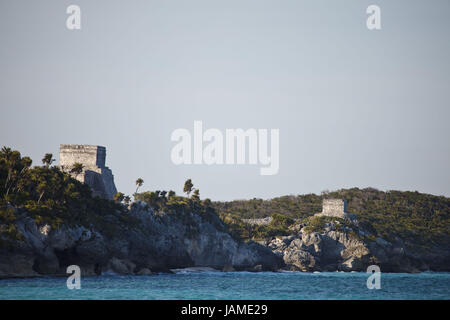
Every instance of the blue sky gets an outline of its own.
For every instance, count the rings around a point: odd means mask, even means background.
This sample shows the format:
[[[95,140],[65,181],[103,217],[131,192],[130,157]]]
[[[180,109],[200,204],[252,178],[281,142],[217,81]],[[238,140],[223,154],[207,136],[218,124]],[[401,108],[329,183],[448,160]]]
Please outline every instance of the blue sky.
[[[220,200],[273,197],[286,194],[298,194],[352,187],[373,187],[381,189],[412,190],[450,196],[450,142],[449,112],[450,82],[449,1],[248,1],[180,1],[21,1],[3,0],[0,4],[0,142],[31,156],[37,165],[45,152],[58,153],[59,143],[104,145],[107,149],[107,164],[113,171],[118,190],[130,194],[135,190],[134,182],[139,176],[145,180],[144,189],[173,189],[179,193],[186,178],[192,178],[202,197]],[[169,155],[174,144],[170,139],[171,133],[178,128],[193,130],[194,120],[202,120],[205,128],[280,129],[280,170],[275,176],[259,176],[259,166],[245,165],[238,166],[174,165]],[[71,31],[66,28],[66,8],[71,4],[80,5],[82,17],[82,30]],[[376,3],[381,9],[382,30],[369,31],[366,26],[366,7]]]

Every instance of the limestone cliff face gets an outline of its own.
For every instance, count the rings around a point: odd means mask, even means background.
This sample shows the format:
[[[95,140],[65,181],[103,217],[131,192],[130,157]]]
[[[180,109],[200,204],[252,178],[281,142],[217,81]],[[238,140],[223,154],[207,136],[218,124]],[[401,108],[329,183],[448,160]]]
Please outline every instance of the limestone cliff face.
[[[126,214],[131,222],[123,223],[118,215],[109,215],[103,218],[111,224],[98,224],[88,227],[63,225],[58,229],[53,229],[47,225],[37,225],[27,212],[18,210],[16,228],[23,237],[23,241],[0,242],[0,277],[28,277],[46,275],[66,275],[66,268],[70,265],[79,265],[83,275],[96,275],[110,271],[121,274],[149,274],[153,272],[168,272],[172,269],[191,267],[210,267],[222,270],[276,271],[280,269],[302,271],[365,271],[369,265],[377,264],[383,272],[416,272],[428,270],[449,271],[450,255],[447,247],[434,247],[423,249],[404,242],[398,237],[393,243],[377,237],[375,242],[367,240],[369,234],[359,228],[360,237],[340,226],[338,221],[327,223],[323,229],[317,232],[309,232],[303,223],[292,227],[292,235],[272,239],[260,244],[252,242],[248,243],[238,242],[227,233],[221,221],[215,216],[205,216],[188,212],[180,214],[156,214],[143,203],[137,202]],[[114,230],[109,230],[111,226],[115,226]]]
[[[209,221],[198,214],[186,213],[181,217],[173,214],[156,214],[142,203],[138,203],[127,213],[135,219],[134,225],[122,225],[114,216],[108,217],[118,228],[112,235],[98,227],[87,228],[80,226],[69,227],[64,225],[55,231],[47,226],[38,226],[24,211],[18,218],[16,226],[25,241],[16,241],[0,248],[0,277],[23,277],[45,275],[65,275],[66,267],[73,264],[80,266],[83,275],[96,275],[109,271],[124,274],[147,274],[151,272],[168,271],[175,268],[196,267],[210,267],[221,269],[252,270],[256,267],[262,270],[276,270],[283,265],[283,261],[268,248],[255,243],[239,243],[221,228],[220,221]]]
[[[376,238],[376,241],[370,241],[363,237],[359,237],[347,231],[337,231],[336,226],[339,222],[327,224],[325,228],[319,232],[309,232],[302,226],[298,227],[299,231],[291,235],[270,240],[265,244],[284,261],[286,269],[301,271],[366,271],[367,267],[374,264],[379,266],[383,272],[417,272],[430,270],[437,271],[449,271],[450,265],[450,254],[445,247],[436,247],[424,249],[411,244],[406,244],[399,237],[393,242],[389,242],[381,238]],[[360,229],[361,234],[370,235]]]
[[[363,242],[350,238],[344,233],[333,231],[328,231],[323,233],[311,232],[313,233],[299,232],[298,234],[273,240],[268,245],[275,253],[282,257],[288,269],[292,270],[307,271],[363,271],[364,267],[370,265],[370,252]]]

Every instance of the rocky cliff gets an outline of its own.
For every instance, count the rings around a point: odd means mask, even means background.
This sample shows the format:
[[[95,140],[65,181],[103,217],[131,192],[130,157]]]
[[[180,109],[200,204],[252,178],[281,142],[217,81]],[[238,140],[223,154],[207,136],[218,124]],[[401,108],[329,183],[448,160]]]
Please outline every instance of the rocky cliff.
[[[346,221],[344,227],[341,219],[329,218],[327,223],[319,230],[312,231],[307,224],[298,224],[292,227],[292,235],[275,238],[264,243],[277,255],[282,258],[286,269],[297,271],[365,271],[369,265],[378,265],[383,272],[418,272],[430,270],[437,271],[450,271],[450,253],[446,246],[431,246],[425,247],[410,243],[405,243],[401,238],[396,237],[395,241],[390,242],[378,237],[374,237],[368,232],[359,227],[357,221]]]
[[[251,242],[247,243],[236,241],[226,231],[221,221],[217,217],[191,213],[177,214],[156,213],[145,204],[137,201],[127,213],[128,223],[122,223],[115,214],[103,218],[111,223],[89,227],[63,225],[56,230],[47,225],[38,226],[34,220],[24,211],[17,212],[16,226],[23,240],[2,241],[0,247],[0,277],[28,277],[46,275],[66,275],[66,267],[74,264],[80,266],[83,276],[96,275],[110,271],[121,274],[149,274],[153,272],[170,272],[170,269],[193,267],[210,267],[226,271],[239,270],[262,271],[276,271],[280,269],[296,271],[365,271],[368,265],[376,264],[385,272],[416,272],[428,270],[447,271],[450,264],[449,251],[442,247],[424,248],[412,247],[398,238],[392,243],[378,237],[373,239],[369,233],[359,228],[356,221],[343,227],[342,221],[330,219],[321,230],[311,230],[309,223],[296,224],[291,228],[292,234],[288,236],[278,237],[259,243]]]
[[[66,268],[70,265],[79,265],[83,275],[97,275],[103,272],[111,271],[122,274],[147,274],[151,272],[168,271],[173,268],[198,267],[209,267],[228,270],[276,270],[283,266],[282,260],[269,249],[256,243],[242,243],[235,240],[224,230],[221,220],[192,213],[174,214],[156,213],[142,202],[136,202],[127,214],[129,223],[123,224],[114,214],[103,218],[109,220],[110,224],[99,224],[88,227],[63,225],[57,229],[53,229],[48,225],[39,226],[25,211],[16,212],[17,218],[16,227],[23,240],[3,241],[0,247],[0,277],[25,277],[45,275],[66,275]]]
[[[149,191],[133,194],[135,201],[129,208],[130,197],[118,194],[115,202],[96,196],[91,187],[52,165],[52,154],[45,154],[42,166],[31,167],[32,158],[22,156],[19,151],[5,147],[0,150],[0,277],[52,275],[65,275],[67,265],[79,265],[84,275],[93,275],[108,271],[143,274],[185,267],[210,267],[226,270],[250,270],[255,271],[284,269],[307,271],[325,270],[362,271],[370,264],[378,264],[383,271],[400,272],[412,272],[425,270],[450,271],[450,198],[410,192],[391,191],[384,192],[371,188],[361,190],[357,188],[345,189],[319,196],[313,194],[275,198],[270,200],[255,199],[213,204],[209,199],[200,200],[198,188],[190,197],[177,196],[173,191]],[[104,168],[106,149],[96,146],[69,146],[66,152],[62,152],[62,165],[74,166],[82,161],[87,169]],[[323,200],[322,213],[314,216],[318,211]],[[346,213],[347,203],[352,214]]]
[[[107,215],[88,226],[73,224],[64,224],[54,229],[47,224],[38,225],[25,209],[15,209],[16,220],[15,225],[20,236],[20,240],[0,239],[0,278],[11,277],[27,277],[47,275],[66,275],[66,268],[70,265],[79,265],[84,276],[97,275],[110,271],[121,274],[149,274],[153,272],[168,272],[172,269],[192,267],[209,267],[226,271],[240,270],[259,271],[276,271],[281,269],[296,271],[365,271],[369,265],[377,264],[385,272],[449,271],[450,255],[447,247],[432,245],[426,247],[404,241],[398,237],[390,241],[374,236],[360,226],[357,220],[347,220],[334,217],[317,217],[294,224],[290,227],[291,235],[274,237],[258,243],[238,241],[230,236],[222,222],[216,215],[189,212],[157,213],[146,204],[138,201],[128,210]]]

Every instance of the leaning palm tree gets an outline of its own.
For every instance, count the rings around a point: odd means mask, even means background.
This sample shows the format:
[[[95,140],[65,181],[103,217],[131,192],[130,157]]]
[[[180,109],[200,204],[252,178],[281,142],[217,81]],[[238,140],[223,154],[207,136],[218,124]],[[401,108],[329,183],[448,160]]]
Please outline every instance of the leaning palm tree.
[[[16,194],[15,198],[17,199],[18,194],[21,189],[24,186],[18,183],[22,177],[25,173],[31,166],[32,162],[32,158],[26,156],[21,159],[21,160],[20,159],[22,168],[20,171],[17,176],[17,178],[16,187],[12,190],[17,193]],[[9,191],[9,187],[7,193],[7,195]]]
[[[76,162],[77,163],[74,163],[70,171],[70,173],[75,175],[75,179],[77,179],[78,175],[82,173],[84,168],[84,165],[80,163]]]
[[[138,189],[143,185],[144,181],[142,178],[138,178],[136,181],[136,185],[137,187],[135,193],[137,193]]]
[[[11,157],[12,159],[12,152],[11,148],[5,146],[1,149],[0,153],[0,157],[5,160],[6,163],[8,168],[8,175],[5,181],[5,183],[4,188],[6,189],[9,182],[11,178],[12,172]]]
[[[193,186],[194,186],[191,179],[190,179],[186,180],[186,181],[184,185],[183,192],[185,192],[189,198],[190,193],[193,191]]]
[[[55,160],[54,158],[53,160],[53,155],[50,153],[46,153],[43,159],[42,160],[42,164],[43,162],[44,166],[49,167]]]
[[[1,157],[6,158],[4,159],[9,160],[10,156],[11,156],[12,152],[11,148],[5,146],[1,149],[0,153]]]

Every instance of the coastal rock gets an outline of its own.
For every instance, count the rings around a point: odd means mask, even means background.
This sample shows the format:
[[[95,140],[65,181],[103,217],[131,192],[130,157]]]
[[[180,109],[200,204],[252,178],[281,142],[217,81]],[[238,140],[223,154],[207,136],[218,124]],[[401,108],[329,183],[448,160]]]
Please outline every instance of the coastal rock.
[[[51,275],[65,275],[67,265],[78,265],[83,276],[97,275],[109,271],[122,274],[147,273],[147,269],[157,272],[170,272],[170,269],[194,267],[207,267],[219,270],[244,270],[249,270],[258,264],[262,270],[276,270],[283,266],[282,258],[274,254],[268,247],[254,242],[245,243],[234,240],[219,219],[212,217],[205,218],[200,215],[187,212],[183,214],[177,213],[156,213],[148,207],[138,203],[132,205],[127,215],[134,221],[134,225],[124,225],[114,214],[104,217],[111,229],[107,233],[103,227],[69,226],[63,224],[60,228],[55,229],[44,226],[37,226],[35,221],[25,214],[19,216],[15,224],[24,241],[10,241],[8,249],[0,248],[0,277]]]
[[[152,274],[151,270],[150,270],[147,268],[143,268],[136,273],[138,275],[150,275]]]
[[[42,250],[36,258],[33,265],[33,269],[37,272],[41,274],[49,275],[53,275],[61,273],[58,259],[54,251],[49,247],[47,247],[43,250]]]
[[[254,272],[259,272],[263,271],[263,269],[262,265],[257,265],[253,267],[252,270]]]
[[[307,232],[303,230],[292,236],[272,240],[268,245],[276,255],[281,255],[288,269],[292,270],[307,271],[319,271],[326,270],[333,271],[337,270],[354,271],[362,271],[365,266],[369,264],[369,250],[363,242],[355,238],[350,238],[346,233],[335,231],[334,225],[328,225],[326,229],[322,233],[314,232]]]
[[[437,246],[414,247],[397,237],[388,241],[380,237],[375,237],[355,224],[344,227],[337,222],[327,222],[323,229],[318,232],[307,232],[307,224],[298,224],[301,229],[296,228],[292,230],[293,234],[257,242],[242,242],[232,238],[218,217],[207,217],[189,212],[179,213],[156,213],[146,205],[138,202],[130,206],[130,210],[126,213],[133,224],[123,224],[116,213],[104,217],[106,226],[68,226],[63,224],[60,228],[55,229],[45,225],[39,225],[23,211],[17,210],[16,228],[23,240],[0,239],[0,277],[24,277],[44,275],[66,275],[66,268],[70,265],[79,265],[83,276],[98,275],[109,270],[121,274],[147,274],[147,270],[155,272],[168,272],[172,269],[195,268],[212,268],[225,271],[277,271],[281,269],[301,271],[365,271],[368,265],[377,264],[383,272],[415,272],[428,270],[447,271],[450,260],[447,248]]]
[[[316,259],[310,252],[299,249],[290,249],[285,252],[283,259],[286,264],[291,270],[308,271],[312,271],[317,270],[316,265]]]
[[[39,229],[40,233],[44,235],[44,236],[48,236],[48,235],[51,230],[51,226],[47,224],[46,224],[40,228]]]
[[[21,277],[33,277],[41,275],[33,269],[34,261],[33,255],[24,253],[22,254],[8,254],[2,250],[0,250],[0,278]]]
[[[222,272],[234,272],[235,270],[232,265],[225,265],[223,269],[222,268]]]
[[[267,243],[267,247],[276,255],[283,258],[285,269],[301,271],[365,271],[369,265],[375,264],[379,266],[383,272],[417,272],[429,270],[447,270],[450,260],[448,252],[443,248],[437,246],[424,248],[405,243],[397,236],[392,243],[380,237],[374,237],[366,230],[361,229],[356,220],[352,220],[350,225],[343,227],[338,221],[326,223],[320,232],[307,232],[304,227],[298,232],[292,235],[273,239]]]
[[[134,263],[126,259],[119,259],[115,257],[114,257],[109,261],[108,268],[109,269],[116,273],[121,274],[130,274],[134,273],[134,270],[136,266]]]

